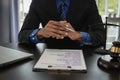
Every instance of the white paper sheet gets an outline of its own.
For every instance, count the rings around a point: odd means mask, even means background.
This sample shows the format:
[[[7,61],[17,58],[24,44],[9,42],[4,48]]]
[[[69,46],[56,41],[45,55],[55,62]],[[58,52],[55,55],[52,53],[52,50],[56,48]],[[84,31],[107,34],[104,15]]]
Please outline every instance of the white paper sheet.
[[[39,69],[48,69],[48,66],[52,66],[53,68],[66,69],[67,69],[68,66],[72,67],[71,68],[71,70],[86,70],[86,66],[82,50],[75,50],[61,49],[45,49],[45,50],[40,58],[34,67],[34,68]]]

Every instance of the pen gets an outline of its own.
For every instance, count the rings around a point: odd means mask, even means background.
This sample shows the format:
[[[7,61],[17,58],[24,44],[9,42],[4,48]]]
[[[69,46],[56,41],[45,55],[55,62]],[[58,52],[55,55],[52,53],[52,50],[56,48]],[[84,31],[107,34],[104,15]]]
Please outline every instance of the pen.
[[[67,27],[63,27],[67,30],[72,32],[76,32],[74,30]]]

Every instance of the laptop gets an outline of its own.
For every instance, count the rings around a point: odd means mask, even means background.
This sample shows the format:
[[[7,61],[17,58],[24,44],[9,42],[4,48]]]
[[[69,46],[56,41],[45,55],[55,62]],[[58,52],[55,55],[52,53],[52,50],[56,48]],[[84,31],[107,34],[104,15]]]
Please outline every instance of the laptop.
[[[33,54],[28,53],[16,50],[4,47],[0,46],[0,67],[3,67],[13,63],[15,63],[26,59],[34,57],[33,56]]]

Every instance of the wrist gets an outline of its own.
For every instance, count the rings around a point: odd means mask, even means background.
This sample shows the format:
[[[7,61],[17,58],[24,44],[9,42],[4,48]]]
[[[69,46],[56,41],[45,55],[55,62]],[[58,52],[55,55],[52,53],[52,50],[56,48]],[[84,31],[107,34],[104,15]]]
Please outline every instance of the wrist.
[[[91,35],[90,37],[89,33],[84,32],[80,32],[81,35],[83,36],[80,42],[83,43],[81,44],[88,42],[86,43],[91,42]]]
[[[42,31],[43,28],[39,29],[39,30],[37,34],[37,38],[39,39],[42,39],[43,38]]]
[[[80,41],[81,39],[82,41],[83,35],[79,32],[77,32],[78,36],[76,40]]]

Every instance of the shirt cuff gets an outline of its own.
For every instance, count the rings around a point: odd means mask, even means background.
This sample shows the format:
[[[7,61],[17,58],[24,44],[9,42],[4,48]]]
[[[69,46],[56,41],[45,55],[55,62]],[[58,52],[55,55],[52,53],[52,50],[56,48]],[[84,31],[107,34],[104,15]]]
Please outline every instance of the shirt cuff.
[[[80,45],[83,45],[85,43],[91,43],[91,38],[89,34],[85,32],[80,32],[81,35],[82,33],[82,40],[80,41]]]
[[[43,41],[43,39],[39,39],[38,41],[37,34],[39,30],[40,29],[38,29],[34,29],[36,30],[33,30],[29,36],[30,41],[34,44],[36,44]]]

